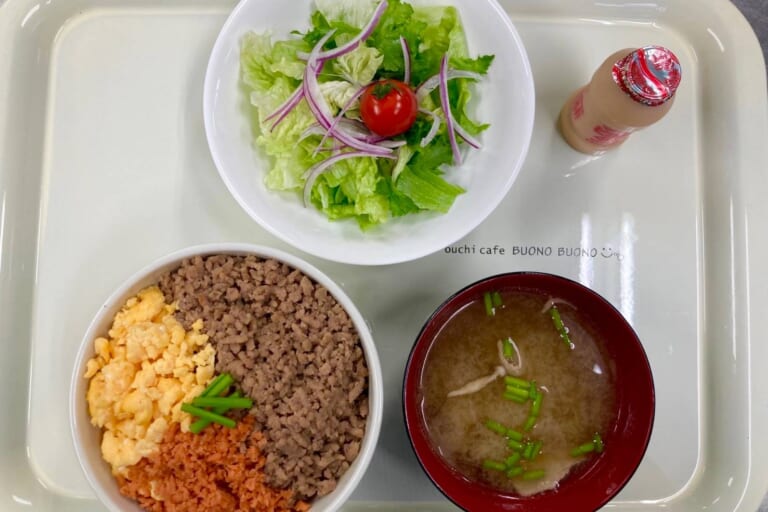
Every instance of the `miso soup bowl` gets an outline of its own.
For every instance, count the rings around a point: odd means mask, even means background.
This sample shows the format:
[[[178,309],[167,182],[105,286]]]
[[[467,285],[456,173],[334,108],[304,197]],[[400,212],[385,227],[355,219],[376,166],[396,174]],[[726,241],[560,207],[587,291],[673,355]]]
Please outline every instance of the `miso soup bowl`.
[[[438,489],[455,504],[468,511],[546,512],[565,511],[584,512],[597,510],[611,500],[630,480],[644,456],[653,426],[655,410],[654,386],[650,366],[641,343],[633,329],[618,310],[596,292],[576,282],[556,275],[528,272],[518,272],[492,276],[465,287],[446,300],[429,318],[418,335],[406,365],[403,394],[404,414],[407,432],[413,449],[424,471]],[[574,467],[555,489],[525,497],[497,489],[466,477],[445,460],[430,440],[422,406],[424,394],[421,384],[427,357],[439,333],[449,319],[469,303],[482,299],[485,293],[495,291],[529,291],[564,300],[576,307],[602,341],[607,363],[614,368],[614,376],[616,403],[615,414],[604,436],[605,450]]]
[[[326,288],[348,314],[358,332],[361,345],[369,371],[368,384],[369,410],[365,432],[357,458],[341,477],[334,491],[311,502],[311,512],[331,512],[339,509],[350,496],[362,478],[372,458],[380,431],[383,411],[383,395],[382,372],[376,348],[367,323],[357,308],[341,287],[313,265],[297,257],[270,247],[237,243],[216,243],[185,248],[154,261],[125,280],[98,309],[82,340],[72,373],[69,399],[70,425],[75,449],[82,469],[95,494],[110,512],[138,512],[142,510],[138,503],[121,495],[110,467],[102,458],[100,447],[103,430],[91,425],[86,396],[89,381],[84,378],[87,362],[94,354],[94,340],[108,332],[114,317],[128,299],[144,288],[157,283],[161,274],[179,267],[186,258],[219,254],[243,256],[251,255],[264,259],[274,259],[300,271],[318,284]]]

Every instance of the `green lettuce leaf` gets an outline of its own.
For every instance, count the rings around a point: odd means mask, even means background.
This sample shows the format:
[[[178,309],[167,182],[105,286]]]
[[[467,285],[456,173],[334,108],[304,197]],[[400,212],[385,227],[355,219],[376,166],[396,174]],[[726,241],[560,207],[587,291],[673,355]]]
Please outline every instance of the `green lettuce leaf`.
[[[378,0],[315,0],[315,5],[318,12],[322,13],[326,19],[345,23],[356,28],[360,28],[367,24],[371,17],[379,2]]]
[[[383,56],[378,49],[364,45],[361,45],[353,51],[336,59],[333,64],[334,71],[339,74],[347,81],[358,86],[372,82],[383,60]]]
[[[378,162],[373,158],[366,157],[343,160],[339,162],[318,178],[311,195],[312,202],[331,219],[340,219],[348,217],[355,217],[361,228],[366,229],[374,225],[385,222],[390,216],[389,202],[387,197],[379,193],[379,184],[384,178],[380,171]]]
[[[257,34],[252,32],[245,35],[241,43],[241,75],[244,84],[251,89],[249,96],[251,105],[255,108],[253,122],[257,133],[256,143],[269,158],[272,166],[265,176],[265,183],[270,188],[278,190],[294,190],[303,187],[303,173],[324,156],[312,156],[317,142],[307,139],[299,143],[300,135],[316,120],[305,103],[299,104],[284,121],[272,130],[272,122],[264,120],[291,95],[299,84],[295,70],[300,65],[299,78],[303,73],[304,64],[296,57],[297,50],[306,51],[308,47],[301,41],[278,42],[273,45],[269,34]]]
[[[326,101],[333,111],[343,108],[359,89],[351,83],[343,80],[331,80],[320,83],[320,89]]]
[[[449,183],[437,174],[417,168],[406,167],[395,184],[398,191],[409,198],[415,205],[422,209],[438,211],[444,213],[450,209],[456,197],[465,191],[460,187]]]

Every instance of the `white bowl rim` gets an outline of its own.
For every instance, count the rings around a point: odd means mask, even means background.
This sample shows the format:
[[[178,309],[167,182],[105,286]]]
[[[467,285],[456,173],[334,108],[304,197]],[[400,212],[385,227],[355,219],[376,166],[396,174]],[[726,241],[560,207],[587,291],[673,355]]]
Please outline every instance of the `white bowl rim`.
[[[403,247],[400,251],[387,252],[369,251],[362,257],[351,251],[337,251],[332,249],[333,244],[313,245],[290,233],[278,229],[256,212],[230,179],[225,171],[225,166],[218,152],[214,150],[214,118],[212,97],[218,86],[217,80],[212,71],[217,58],[225,51],[224,47],[231,25],[235,24],[240,12],[250,0],[239,0],[223,25],[216,39],[207,63],[202,96],[204,128],[209,151],[219,174],[226,187],[237,202],[246,213],[265,230],[295,248],[324,259],[341,263],[370,266],[395,264],[415,260],[434,253],[454,243],[473,231],[485,220],[506,197],[525,162],[530,148],[535,118],[535,87],[532,70],[524,43],[509,16],[497,0],[482,0],[502,20],[509,35],[514,42],[521,61],[525,87],[532,99],[520,116],[520,122],[524,129],[525,134],[516,166],[511,171],[508,178],[499,189],[504,192],[496,200],[478,204],[476,209],[479,213],[472,221],[445,238],[439,246]]]
[[[81,426],[78,420],[78,407],[84,406],[85,398],[76,391],[83,386],[83,374],[87,360],[93,354],[93,342],[101,333],[96,331],[104,320],[103,316],[116,304],[125,302],[130,289],[159,269],[190,257],[219,254],[252,255],[267,259],[275,259],[297,269],[328,290],[349,315],[358,332],[369,372],[368,383],[369,408],[365,434],[357,458],[343,476],[347,479],[330,494],[322,498],[331,500],[324,504],[324,511],[334,511],[341,507],[355,489],[365,473],[372,459],[379,437],[383,414],[383,377],[377,350],[367,323],[355,305],[338,284],[313,265],[298,257],[281,250],[261,245],[242,243],[213,243],[191,246],[178,250],[157,259],[132,275],[117,288],[102,305],[94,316],[80,344],[77,354],[70,382],[69,403],[70,431],[77,458],[89,484],[101,502],[111,510],[118,511],[122,510],[96,480],[96,469],[91,465],[80,439],[80,428],[95,428],[89,423]]]

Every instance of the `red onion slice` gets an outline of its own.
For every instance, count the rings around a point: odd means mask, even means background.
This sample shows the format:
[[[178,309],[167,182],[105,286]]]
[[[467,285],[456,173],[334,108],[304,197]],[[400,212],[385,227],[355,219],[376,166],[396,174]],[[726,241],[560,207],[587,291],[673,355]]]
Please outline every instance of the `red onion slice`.
[[[439,86],[440,76],[441,75],[437,74],[424,81],[416,90],[417,97],[420,103],[432,90]],[[479,81],[482,79],[482,75],[475,72],[451,69],[447,71],[447,79],[450,80],[460,78],[464,78]]]
[[[345,131],[339,130],[332,127],[334,116],[323,95],[318,82],[318,75],[324,63],[316,60],[321,48],[333,34],[334,30],[327,33],[316,45],[313,49],[304,72],[304,96],[311,111],[319,124],[328,131],[331,136],[348,146],[358,150],[372,153],[382,156],[392,154],[390,149],[365,142],[348,135]]]
[[[335,33],[335,29],[331,30],[320,39],[313,49],[304,71],[303,92],[310,109],[320,125],[324,128],[329,128],[331,123],[332,114],[322,94],[317,77],[322,67],[322,63],[317,61],[317,56],[320,52],[323,46],[330,38]]]
[[[447,54],[442,57],[439,76],[440,77],[439,86],[440,98],[445,117],[446,126],[450,144],[452,149],[454,164],[459,165],[461,162],[461,156],[454,129],[454,122],[450,108],[447,85],[447,64],[448,58]]]
[[[316,164],[305,173],[306,179],[303,196],[304,207],[310,206],[310,200],[311,192],[315,182],[320,175],[333,165],[343,160],[354,158],[370,157],[395,159],[395,155],[381,155],[363,151],[354,151],[337,154]]]
[[[406,144],[406,140],[394,140],[382,137],[371,133],[361,122],[351,119],[341,118],[335,131],[344,131],[348,135],[359,140],[387,148],[397,148]],[[324,136],[328,132],[317,123],[314,123],[301,133],[298,143],[313,135]]]
[[[482,144],[465,130],[458,122],[454,122],[454,129],[459,136],[471,146],[476,149],[480,149],[482,146]]]
[[[346,113],[351,107],[362,95],[365,91],[367,87],[362,87],[357,91],[353,95],[342,107],[337,115],[322,138],[315,152],[315,154],[325,141],[329,135],[336,131],[340,122],[344,117]]]
[[[421,140],[420,145],[421,147],[425,147],[433,140],[437,133],[441,125],[440,117],[433,112],[429,110],[421,107],[418,111],[429,116],[432,118],[432,125],[429,131],[425,137]]]
[[[409,46],[407,40],[402,36],[400,36],[400,41],[402,49],[404,61],[404,75],[403,82],[409,85],[411,76],[411,54]]]
[[[302,132],[297,142],[301,142],[310,136],[314,135],[318,135],[323,136],[326,132],[326,130],[322,128],[319,124],[314,123]]]
[[[389,139],[385,140],[382,140],[375,145],[387,148],[398,148],[403,146],[407,144],[407,141],[403,140],[394,140]]]
[[[295,91],[287,98],[285,102],[278,107],[274,112],[265,118],[265,122],[277,117],[278,118],[269,129],[272,130],[298,105],[303,97],[303,86],[299,85]]]
[[[318,60],[323,61],[338,57],[346,54],[354,50],[358,45],[372,34],[379,22],[388,5],[387,0],[383,0],[377,7],[368,23],[363,28],[359,34],[345,44],[335,49],[320,52],[315,56]],[[309,60],[311,55],[307,55],[301,52],[297,53],[297,58]]]

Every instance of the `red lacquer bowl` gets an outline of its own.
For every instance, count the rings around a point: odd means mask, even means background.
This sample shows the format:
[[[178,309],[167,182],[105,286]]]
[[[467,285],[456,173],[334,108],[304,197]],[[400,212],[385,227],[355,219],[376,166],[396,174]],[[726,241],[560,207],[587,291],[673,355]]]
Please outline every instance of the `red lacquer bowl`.
[[[406,366],[403,395],[404,413],[407,432],[416,455],[425,472],[440,491],[458,506],[471,512],[507,511],[512,512],[592,512],[606,504],[626,485],[638,467],[645,453],[653,426],[655,407],[654,385],[648,360],[640,341],[632,328],[619,311],[597,293],[574,281],[550,274],[519,272],[498,275],[481,280],[461,290],[444,302],[428,320],[417,337]],[[560,483],[557,489],[526,497],[507,493],[467,478],[449,465],[432,446],[421,410],[423,395],[420,385],[426,357],[440,329],[456,312],[469,303],[482,298],[484,293],[502,290],[519,290],[545,294],[565,300],[577,307],[594,328],[599,339],[603,341],[606,355],[614,365],[616,393],[616,413],[614,421],[604,437],[607,450],[574,468]]]

